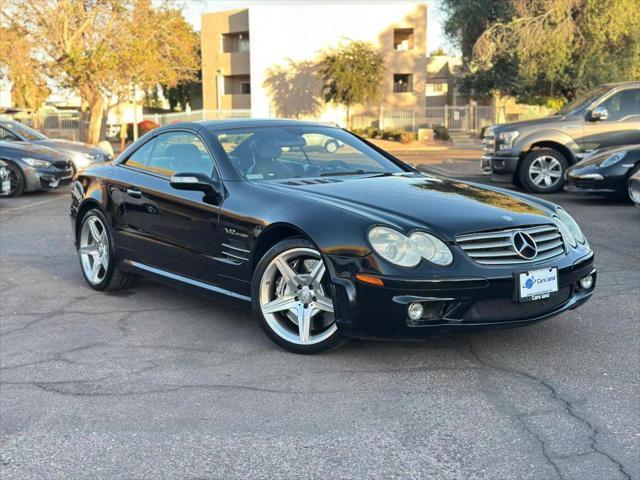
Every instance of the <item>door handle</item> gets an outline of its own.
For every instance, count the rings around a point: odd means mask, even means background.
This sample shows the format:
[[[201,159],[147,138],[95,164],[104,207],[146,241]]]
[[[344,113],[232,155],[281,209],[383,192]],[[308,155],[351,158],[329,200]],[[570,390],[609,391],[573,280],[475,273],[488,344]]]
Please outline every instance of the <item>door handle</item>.
[[[126,188],[126,193],[130,196],[136,198],[141,198],[142,196],[142,192],[140,191],[141,190],[128,188],[127,190]]]

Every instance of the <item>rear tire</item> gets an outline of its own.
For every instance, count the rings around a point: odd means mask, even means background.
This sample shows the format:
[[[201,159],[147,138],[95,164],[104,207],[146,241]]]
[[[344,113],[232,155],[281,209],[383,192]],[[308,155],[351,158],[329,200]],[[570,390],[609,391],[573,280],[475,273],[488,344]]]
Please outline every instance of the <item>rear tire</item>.
[[[568,162],[564,155],[556,150],[551,148],[541,148],[532,151],[527,154],[522,161],[519,170],[519,179],[521,184],[527,191],[535,193],[554,193],[562,190],[565,182],[565,176],[568,166]]]
[[[269,250],[259,262],[254,273],[252,284],[252,302],[254,313],[261,327],[272,341],[284,349],[297,354],[315,354],[328,351],[339,346],[346,339],[335,324],[330,279],[320,254],[312,243],[302,238],[294,238],[281,241]]]
[[[334,153],[338,150],[339,146],[337,142],[333,140],[330,140],[325,143],[324,148],[327,153]]]
[[[114,236],[108,220],[104,213],[96,208],[87,211],[82,219],[77,240],[77,246],[82,272],[86,282],[92,289],[100,291],[111,291],[131,288],[136,282],[138,277],[121,271],[116,262]]]

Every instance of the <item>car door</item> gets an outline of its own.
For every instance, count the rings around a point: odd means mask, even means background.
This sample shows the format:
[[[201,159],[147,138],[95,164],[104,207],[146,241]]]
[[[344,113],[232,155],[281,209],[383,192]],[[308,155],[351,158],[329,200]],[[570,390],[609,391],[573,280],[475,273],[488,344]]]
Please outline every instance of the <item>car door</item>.
[[[132,258],[145,266],[213,284],[217,282],[217,269],[215,255],[218,249],[218,238],[217,227],[221,200],[203,192],[174,189],[170,183],[171,176],[180,173],[198,173],[217,178],[217,173],[213,158],[199,136],[193,131],[180,130],[159,134],[129,158],[125,160],[123,167],[130,171],[125,192],[125,212],[127,228],[133,251]]]
[[[638,143],[640,139],[640,88],[627,88],[613,93],[595,105],[587,111],[584,124],[583,150],[590,151],[605,147]],[[602,120],[591,119],[591,113],[595,107],[604,107],[607,111],[607,118]]]

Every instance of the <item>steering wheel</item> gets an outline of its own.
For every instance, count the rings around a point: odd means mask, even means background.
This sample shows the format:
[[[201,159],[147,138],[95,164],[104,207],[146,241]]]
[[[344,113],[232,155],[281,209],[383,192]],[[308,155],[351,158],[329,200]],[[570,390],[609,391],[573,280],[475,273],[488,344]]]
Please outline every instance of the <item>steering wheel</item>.
[[[327,162],[318,169],[318,175],[325,173],[335,172],[340,170],[349,171],[353,169],[344,161],[342,160],[332,160]]]

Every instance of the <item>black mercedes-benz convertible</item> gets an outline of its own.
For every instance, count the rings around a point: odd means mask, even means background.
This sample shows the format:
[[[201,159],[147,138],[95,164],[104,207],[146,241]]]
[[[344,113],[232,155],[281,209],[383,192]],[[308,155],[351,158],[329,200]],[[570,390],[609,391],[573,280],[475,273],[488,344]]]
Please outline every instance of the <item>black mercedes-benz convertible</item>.
[[[341,129],[321,124],[284,120],[231,120],[178,124],[154,130],[129,147],[113,164],[94,166],[80,173],[73,185],[71,213],[73,231],[83,273],[89,286],[99,291],[130,288],[141,273],[172,284],[252,304],[257,319],[269,337],[280,346],[297,353],[316,353],[335,347],[347,337],[398,339],[413,339],[469,329],[518,326],[534,323],[581,305],[592,295],[596,280],[592,251],[580,228],[567,212],[550,202],[514,192],[425,175],[363,139]],[[320,135],[342,147],[334,150],[312,148]]]

